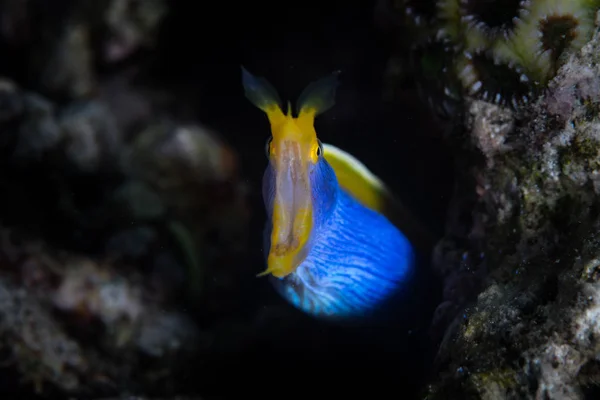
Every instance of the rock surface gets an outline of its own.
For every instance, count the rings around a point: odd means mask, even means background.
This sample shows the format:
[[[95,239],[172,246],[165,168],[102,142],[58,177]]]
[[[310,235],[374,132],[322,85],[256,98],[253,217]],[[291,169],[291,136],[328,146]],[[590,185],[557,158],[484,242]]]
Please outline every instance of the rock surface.
[[[437,246],[434,262],[439,273],[445,277],[446,300],[437,311],[447,323],[436,359],[436,374],[424,397],[428,399],[591,399],[600,397],[600,319],[600,284],[598,270],[600,255],[599,175],[600,171],[600,33],[596,32],[594,37],[581,51],[570,56],[544,93],[535,102],[518,114],[481,101],[468,101],[466,115],[455,139],[462,145],[465,162],[458,167],[464,185],[459,188],[449,218],[447,235]]]

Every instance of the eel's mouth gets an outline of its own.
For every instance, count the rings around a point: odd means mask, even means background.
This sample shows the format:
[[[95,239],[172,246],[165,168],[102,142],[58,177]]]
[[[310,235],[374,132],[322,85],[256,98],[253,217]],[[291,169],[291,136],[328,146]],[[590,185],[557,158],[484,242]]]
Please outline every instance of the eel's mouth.
[[[274,149],[271,159],[275,174],[275,187],[271,220],[272,221],[271,246],[267,261],[267,270],[260,275],[271,274],[279,279],[292,273],[304,261],[308,252],[307,245],[313,226],[313,210],[312,195],[309,174],[310,161],[303,154],[302,144],[295,141],[281,141]]]

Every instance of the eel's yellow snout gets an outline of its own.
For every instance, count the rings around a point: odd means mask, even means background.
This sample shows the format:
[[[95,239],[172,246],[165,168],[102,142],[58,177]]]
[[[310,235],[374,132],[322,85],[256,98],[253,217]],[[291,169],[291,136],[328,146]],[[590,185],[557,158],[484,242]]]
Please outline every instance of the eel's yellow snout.
[[[271,166],[274,170],[275,179],[274,181],[275,187],[271,219],[273,227],[271,234],[271,246],[267,262],[267,270],[260,274],[260,276],[268,274],[281,278],[293,272],[306,258],[308,251],[307,246],[313,227],[313,208],[311,186],[309,172],[311,161],[303,143],[291,140],[283,140],[272,144]]]

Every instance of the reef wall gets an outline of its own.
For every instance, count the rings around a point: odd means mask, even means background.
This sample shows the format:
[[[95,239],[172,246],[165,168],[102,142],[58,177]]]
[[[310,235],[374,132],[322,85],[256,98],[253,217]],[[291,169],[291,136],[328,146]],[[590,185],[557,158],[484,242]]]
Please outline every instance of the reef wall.
[[[590,399],[600,397],[600,371],[598,359],[600,329],[598,307],[600,297],[598,275],[600,216],[598,206],[600,163],[600,34],[596,23],[590,31],[591,40],[563,56],[556,73],[528,104],[512,108],[473,94],[464,98],[464,109],[448,136],[456,149],[458,182],[447,223],[447,235],[437,246],[433,256],[434,267],[444,279],[444,302],[438,307],[431,331],[441,337],[435,368],[425,399]]]

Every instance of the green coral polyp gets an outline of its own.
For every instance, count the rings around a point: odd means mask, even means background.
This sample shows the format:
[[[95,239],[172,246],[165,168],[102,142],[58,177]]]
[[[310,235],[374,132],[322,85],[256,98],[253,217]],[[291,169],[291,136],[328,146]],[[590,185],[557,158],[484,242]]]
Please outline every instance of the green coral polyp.
[[[577,28],[579,23],[576,19],[569,15],[550,15],[539,22],[540,30],[542,33],[541,41],[543,50],[552,52],[553,61],[558,61],[558,57],[570,46],[572,42],[576,40],[578,35]]]
[[[474,52],[466,52],[456,62],[458,76],[465,90],[467,95],[500,105],[508,105],[515,108],[528,103],[533,93],[533,88],[528,78],[520,68],[507,64],[496,58],[491,50]]]
[[[594,26],[594,17],[597,7],[594,3],[587,0],[540,0],[532,2],[523,19],[519,20],[511,36],[498,47],[498,53],[507,59],[524,66],[531,77],[541,84],[545,84],[553,77],[557,70],[559,58],[567,51],[574,51],[580,49],[591,36]]]
[[[508,36],[514,27],[525,7],[529,5],[530,1],[520,0],[460,0],[460,12],[462,20],[466,22],[470,28],[477,30],[489,37],[494,38],[501,35]]]
[[[465,94],[498,104],[517,108],[526,103],[555,75],[565,53],[579,50],[590,39],[594,26],[595,14],[600,5],[600,0],[396,0],[404,6],[406,15],[411,15],[415,23],[429,22],[422,27],[425,35],[430,35],[428,40],[443,43],[448,53],[446,57],[437,57],[447,63],[444,70],[449,70],[456,74],[452,78],[460,83]],[[423,47],[414,47],[410,50],[423,56]],[[439,87],[450,86],[445,82],[433,86],[438,91]],[[431,106],[432,93],[424,96]],[[432,16],[431,4],[435,4],[436,15]],[[417,69],[417,76],[423,72]],[[452,74],[442,74],[447,78]],[[430,83],[419,86],[431,86]],[[433,38],[429,32],[434,32]]]
[[[458,0],[440,0],[437,4],[437,18],[440,22],[440,25],[437,30],[437,39],[441,39],[448,40],[454,43],[455,46],[460,47],[465,31],[466,26],[462,21],[460,11],[460,4]]]

